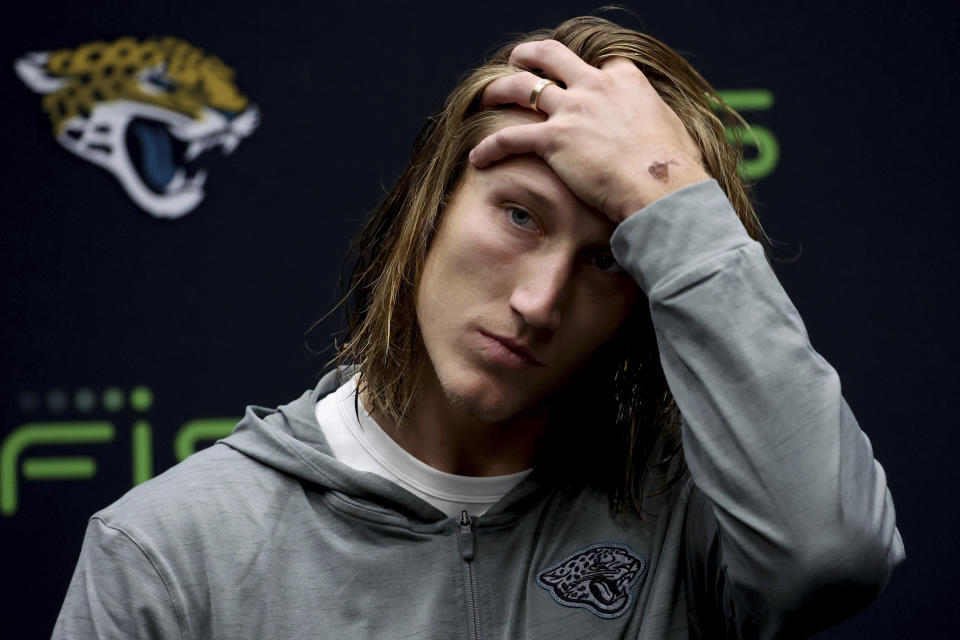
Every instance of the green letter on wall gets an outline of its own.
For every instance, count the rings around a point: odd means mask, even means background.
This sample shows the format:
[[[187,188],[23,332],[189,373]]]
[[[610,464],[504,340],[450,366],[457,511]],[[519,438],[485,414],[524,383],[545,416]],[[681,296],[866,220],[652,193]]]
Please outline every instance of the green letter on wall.
[[[15,429],[6,437],[0,450],[0,512],[7,517],[16,513],[18,506],[18,461],[22,452],[32,445],[59,445],[101,443],[110,442],[114,437],[114,426],[108,422],[71,422],[67,423],[27,423]],[[23,475],[28,480],[85,479],[96,474],[96,463],[91,457],[33,457],[23,460]]]

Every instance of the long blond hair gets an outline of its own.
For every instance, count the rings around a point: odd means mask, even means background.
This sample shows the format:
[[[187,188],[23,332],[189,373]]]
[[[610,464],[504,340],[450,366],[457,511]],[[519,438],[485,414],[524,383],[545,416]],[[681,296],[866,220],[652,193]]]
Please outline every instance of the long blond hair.
[[[374,406],[366,409],[382,413],[399,426],[416,398],[424,350],[415,311],[415,291],[438,220],[465,171],[468,152],[497,125],[503,111],[479,108],[479,95],[492,80],[517,72],[508,62],[511,50],[522,42],[551,38],[561,42],[591,66],[615,55],[633,59],[665,102],[676,112],[700,148],[707,172],[718,181],[752,238],[766,240],[737,168],[743,154],[738,144],[727,141],[724,124],[744,121],[723,103],[715,90],[675,51],[653,38],[598,17],[577,17],[551,30],[535,31],[501,47],[486,63],[466,75],[448,96],[442,109],[428,120],[414,144],[407,166],[371,215],[350,249],[355,258],[346,298],[347,330],[335,358],[336,364],[357,366],[361,388]],[[630,509],[641,515],[645,483],[652,470],[672,469],[669,479],[664,475],[658,493],[676,482],[684,468],[679,432],[679,413],[662,372],[649,312],[640,300],[629,319],[630,332],[620,332],[575,378],[576,396],[590,401],[572,404],[563,423],[551,426],[533,464],[564,484],[586,481],[605,489],[615,514]],[[593,437],[595,453],[579,437],[584,420],[603,423],[602,438]],[[580,460],[600,458],[602,464],[577,464],[578,473],[558,469],[559,461],[572,454]]]

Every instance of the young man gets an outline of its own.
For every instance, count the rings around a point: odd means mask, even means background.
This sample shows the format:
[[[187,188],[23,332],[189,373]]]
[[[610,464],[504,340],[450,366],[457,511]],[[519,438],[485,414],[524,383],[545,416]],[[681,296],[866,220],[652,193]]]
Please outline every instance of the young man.
[[[707,99],[716,93],[678,54],[651,38],[595,18],[579,18],[506,47],[456,87],[442,111],[428,122],[402,175],[369,221],[359,240],[348,335],[339,355],[343,365],[298,399],[274,411],[252,406],[231,436],[142,486],[93,517],[54,636],[163,638],[254,637],[586,638],[793,637],[808,635],[859,610],[881,590],[904,553],[884,475],[842,396],[836,372],[812,349],[801,321],[765,260],[760,231],[736,170],[737,157]]]

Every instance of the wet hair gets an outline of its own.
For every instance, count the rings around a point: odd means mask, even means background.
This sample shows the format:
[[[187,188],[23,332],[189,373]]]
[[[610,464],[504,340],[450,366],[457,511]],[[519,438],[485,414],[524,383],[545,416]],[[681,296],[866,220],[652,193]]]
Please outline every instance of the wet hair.
[[[357,367],[360,387],[375,410],[399,426],[417,398],[425,352],[416,316],[415,293],[439,219],[466,172],[468,152],[498,126],[504,111],[479,107],[479,97],[490,81],[519,71],[508,63],[511,50],[520,43],[546,39],[558,40],[590,65],[598,66],[607,58],[622,55],[635,63],[668,106],[675,111],[700,150],[706,172],[719,183],[751,237],[763,243],[766,239],[738,170],[743,153],[737,140],[729,141],[724,125],[745,125],[692,66],[674,50],[650,36],[620,26],[605,19],[593,16],[573,18],[552,29],[531,32],[501,47],[483,65],[465,75],[448,96],[442,108],[427,121],[416,140],[406,167],[369,217],[351,247],[353,266],[345,297],[346,329],[334,360],[337,364]],[[630,511],[643,516],[643,497],[666,491],[682,477],[685,467],[680,440],[680,413],[664,378],[646,298],[641,294],[623,328],[570,381],[572,392],[556,394],[557,417],[535,452],[534,468],[560,485],[571,486],[587,483],[607,493],[614,515]]]

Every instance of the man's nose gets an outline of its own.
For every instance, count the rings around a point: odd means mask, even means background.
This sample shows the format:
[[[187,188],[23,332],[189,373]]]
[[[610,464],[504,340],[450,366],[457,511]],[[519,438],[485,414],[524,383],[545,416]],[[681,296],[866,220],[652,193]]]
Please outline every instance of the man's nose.
[[[517,280],[510,301],[511,307],[523,317],[528,325],[536,329],[556,330],[562,321],[563,311],[570,295],[574,266],[571,257],[562,255],[547,255],[528,260]]]

